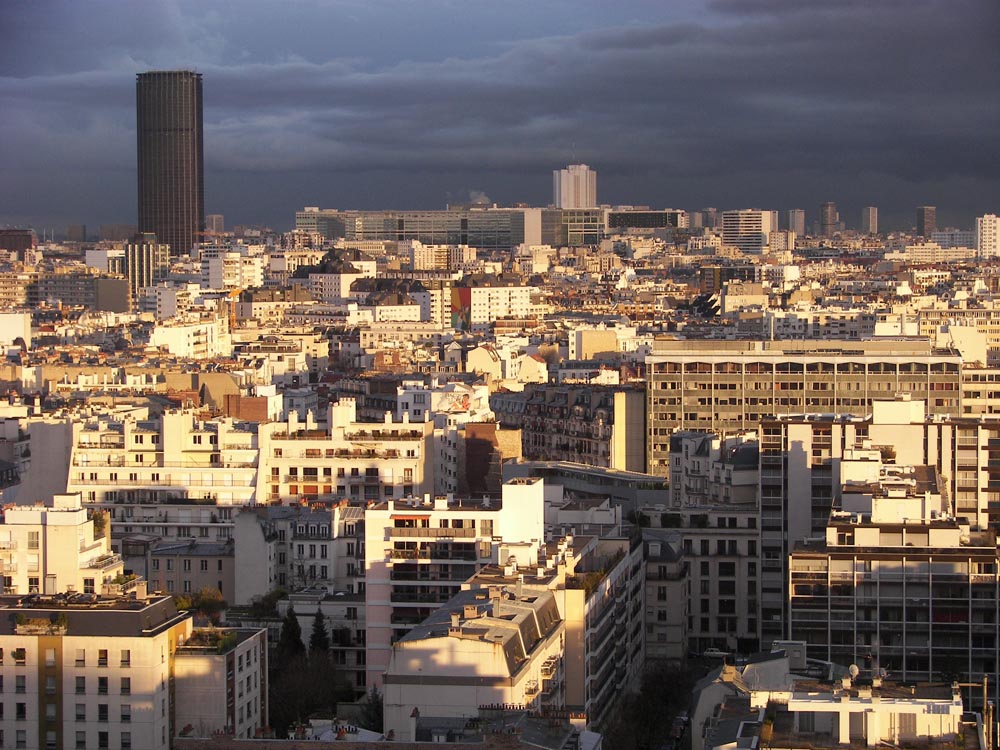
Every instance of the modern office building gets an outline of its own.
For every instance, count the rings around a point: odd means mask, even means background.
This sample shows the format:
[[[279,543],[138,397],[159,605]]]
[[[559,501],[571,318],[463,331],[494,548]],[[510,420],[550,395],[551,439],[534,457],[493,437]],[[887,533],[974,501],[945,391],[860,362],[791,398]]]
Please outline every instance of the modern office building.
[[[820,235],[825,238],[829,238],[834,236],[838,229],[839,221],[839,214],[835,202],[825,202],[820,205]]]
[[[154,233],[136,234],[136,236],[124,247],[124,274],[128,280],[131,300],[136,304],[144,289],[158,284],[165,279],[169,272],[171,245],[159,241]]]
[[[186,255],[202,237],[204,222],[203,135],[202,75],[189,71],[156,71],[138,74],[136,83],[138,182],[138,232],[155,234],[159,242],[170,246],[173,255]]]
[[[866,206],[862,208],[860,230],[864,234],[873,235],[878,234],[878,208],[874,206]]]
[[[916,211],[916,234],[920,236],[929,238],[937,230],[936,211],[936,207],[932,206],[919,206]]]
[[[647,385],[648,473],[668,474],[670,434],[678,428],[728,433],[757,428],[760,421],[771,415],[835,413],[863,416],[871,412],[873,400],[904,392],[928,402],[928,413],[958,416],[961,412],[962,359],[957,353],[936,351],[926,341],[898,340],[856,342],[832,341],[729,342],[705,340],[654,340],[653,354],[647,357]]]
[[[777,211],[764,211],[757,209],[726,210],[722,214],[722,223],[723,243],[728,246],[736,247],[745,252],[759,254],[767,247],[769,235],[772,231],[777,231]]]
[[[875,400],[871,416],[865,418],[831,414],[790,416],[765,420],[761,427],[760,481],[762,578],[761,623],[763,641],[787,636],[787,605],[785,560],[796,542],[824,535],[832,513],[848,509],[843,494],[842,468],[851,456],[867,450],[869,462],[878,458],[888,465],[926,467],[940,476],[944,501],[941,513],[960,520],[974,531],[996,527],[997,485],[1000,475],[995,465],[1000,424],[993,420],[929,415],[920,399]],[[919,518],[904,509],[899,511],[897,518]]]
[[[834,513],[822,536],[797,544],[789,557],[789,637],[806,642],[808,657],[887,670],[902,681],[923,682],[943,679],[982,684],[985,677],[995,698],[998,673],[998,559],[995,532],[971,529],[968,520],[951,515],[945,487],[934,467],[885,464],[864,450],[846,454],[841,466],[842,510]]]
[[[806,232],[805,213],[804,209],[790,209],[788,212],[788,230],[794,232],[797,237],[804,237]]]
[[[553,171],[553,203],[557,208],[580,209],[597,208],[597,171],[591,170],[587,164],[573,164],[564,169]]]
[[[998,246],[998,235],[1000,235],[1000,218],[994,214],[987,214],[976,219],[976,244],[977,258],[992,258],[1000,254],[1000,246]]]

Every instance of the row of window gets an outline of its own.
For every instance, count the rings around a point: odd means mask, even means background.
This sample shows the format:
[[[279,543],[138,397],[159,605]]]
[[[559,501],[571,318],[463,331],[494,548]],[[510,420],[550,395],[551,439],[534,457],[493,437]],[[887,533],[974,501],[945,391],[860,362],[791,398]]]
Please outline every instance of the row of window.
[[[185,557],[182,561],[182,570],[189,573],[192,569],[192,560]],[[199,569],[203,572],[209,571],[209,560],[202,558],[199,562]],[[174,558],[166,558],[166,563],[165,567],[167,571],[174,571]],[[152,558],[152,569],[156,571],[160,570],[160,558]],[[218,558],[216,567],[218,572],[223,571],[223,560]]]

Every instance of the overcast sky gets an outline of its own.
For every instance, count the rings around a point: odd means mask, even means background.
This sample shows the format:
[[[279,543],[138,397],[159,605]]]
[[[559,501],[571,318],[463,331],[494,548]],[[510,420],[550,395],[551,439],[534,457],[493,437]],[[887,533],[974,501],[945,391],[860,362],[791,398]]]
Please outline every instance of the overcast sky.
[[[64,229],[69,223],[135,222],[135,73],[153,69],[194,69],[204,74],[206,213],[225,213],[227,223],[263,223],[289,229],[302,205],[347,208],[440,208],[480,191],[501,204],[551,202],[551,170],[578,161],[597,169],[600,202],[684,208],[804,208],[811,223],[822,200],[835,200],[849,226],[858,226],[861,205],[879,205],[883,225],[912,227],[917,204],[937,204],[940,223],[969,227],[975,215],[1000,210],[1000,4],[995,0],[497,0],[198,0],[194,2],[0,0],[0,223]]]

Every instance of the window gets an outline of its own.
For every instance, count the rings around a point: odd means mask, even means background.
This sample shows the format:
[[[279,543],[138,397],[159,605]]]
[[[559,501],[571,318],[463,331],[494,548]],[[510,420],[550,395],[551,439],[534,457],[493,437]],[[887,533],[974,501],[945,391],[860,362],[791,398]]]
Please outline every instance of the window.
[[[25,666],[26,660],[26,650],[23,648],[15,648],[12,653],[16,666]]]
[[[108,666],[108,649],[99,649],[98,654],[98,667],[104,667]]]
[[[75,720],[79,722],[86,721],[86,704],[80,703],[75,704]]]
[[[100,676],[98,679],[98,695],[108,695],[108,677],[104,676]]]
[[[76,649],[75,666],[80,667],[86,666],[86,649]]]
[[[167,571],[172,571],[173,569],[173,559],[168,558],[166,561],[166,567]]]
[[[109,733],[106,731],[98,732],[98,747],[101,750],[107,750],[109,747]]]
[[[83,676],[77,676],[75,679],[75,690],[76,694],[80,695],[86,693],[86,678]]]
[[[131,704],[121,704],[121,723],[131,723]]]
[[[183,591],[186,593],[190,593],[192,590],[191,580],[186,580],[184,581],[183,582]]]
[[[28,577],[28,592],[36,594],[40,593],[39,584],[39,577]],[[29,568],[31,567],[31,563],[29,561]],[[37,566],[37,563],[34,564]]]
[[[47,695],[56,695],[56,677],[53,675],[47,675],[46,678],[46,684],[45,691]]]
[[[39,531],[28,531],[28,549],[32,549],[35,550],[39,549]]]
[[[131,659],[130,650],[126,649],[122,649],[120,653],[120,667],[130,667],[131,663]]]
[[[184,559],[183,562],[183,569],[186,573],[191,571],[191,560],[189,559]]]
[[[108,720],[109,711],[108,713],[108,704],[98,704],[98,721],[106,723]]]
[[[27,734],[26,730],[16,730],[16,748],[27,748]]]
[[[56,662],[55,649],[48,648],[50,649],[45,649],[44,655],[46,667],[54,667]]]
[[[86,731],[77,731],[75,737],[75,747],[78,750],[86,750],[87,744]]]
[[[157,557],[152,560],[152,569],[157,572],[160,568],[160,561]]]
[[[56,718],[56,703],[47,703],[45,706],[45,715],[47,721],[54,721]]]
[[[26,720],[27,716],[26,705],[28,704],[21,702],[15,704],[15,718],[18,720]]]
[[[208,570],[208,561],[204,559],[203,558],[200,562],[200,570],[204,572]]]
[[[131,737],[131,732],[122,732],[120,746],[122,750],[131,750],[132,746]]]
[[[26,693],[26,675],[15,675],[15,693],[22,694]]]
[[[131,695],[131,677],[122,677],[121,680],[120,691],[121,695]]]

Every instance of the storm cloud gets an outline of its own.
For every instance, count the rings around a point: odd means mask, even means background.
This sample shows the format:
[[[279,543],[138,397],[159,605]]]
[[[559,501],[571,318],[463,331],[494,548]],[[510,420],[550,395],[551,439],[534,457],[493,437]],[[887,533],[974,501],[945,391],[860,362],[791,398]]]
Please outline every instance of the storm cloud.
[[[1000,44],[1000,12],[994,0],[720,0],[684,3],[474,2],[215,2],[4,3],[0,8],[0,222],[49,226],[135,220],[134,74],[149,69],[196,69],[204,74],[207,211],[226,213],[228,223],[266,223],[284,229],[302,204],[347,208],[438,208],[452,195],[483,191],[499,202],[549,202],[552,169],[579,160],[598,169],[600,201],[679,207],[804,207],[811,219],[820,201],[835,200],[850,226],[862,204],[880,205],[883,223],[911,226],[914,205],[937,204],[940,222],[968,226],[977,213],[1000,210]]]

